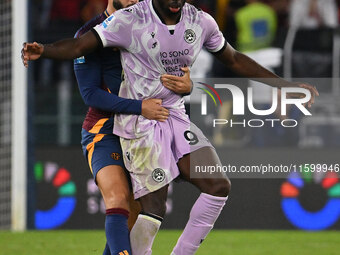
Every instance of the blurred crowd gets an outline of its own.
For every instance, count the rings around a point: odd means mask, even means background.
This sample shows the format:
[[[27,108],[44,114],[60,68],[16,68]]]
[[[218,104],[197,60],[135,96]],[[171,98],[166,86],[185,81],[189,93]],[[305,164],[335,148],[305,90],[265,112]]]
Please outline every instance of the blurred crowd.
[[[188,0],[187,2],[193,4],[214,16],[228,41],[234,47],[243,52],[256,50],[274,45],[282,48],[288,27],[308,28],[327,27],[337,27],[340,20],[339,16],[340,10],[340,0],[218,0],[214,1],[204,0]],[[32,8],[33,12],[32,18],[33,24],[33,39],[41,42],[46,43],[67,37],[72,37],[79,27],[87,21],[104,10],[107,4],[107,0],[33,0]]]
[[[242,51],[255,50],[275,43],[282,44],[285,35],[284,31],[290,26],[305,28],[328,27],[335,27],[339,25],[340,0],[218,0],[214,1],[204,0],[188,0],[187,2],[193,4],[214,16],[223,32],[231,45]],[[32,17],[33,21],[33,39],[43,42],[55,41],[57,39],[72,36],[79,27],[87,21],[104,10],[108,0],[34,0],[32,5],[33,13]],[[259,18],[260,22],[252,22]]]

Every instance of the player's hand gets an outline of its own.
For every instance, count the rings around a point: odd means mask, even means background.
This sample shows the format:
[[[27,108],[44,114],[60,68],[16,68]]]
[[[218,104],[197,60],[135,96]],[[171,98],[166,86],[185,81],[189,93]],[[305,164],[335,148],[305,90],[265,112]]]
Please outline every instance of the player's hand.
[[[163,122],[167,120],[169,116],[169,111],[165,108],[161,106],[162,102],[162,100],[160,99],[148,99],[142,101],[142,116],[143,116],[148,119],[153,120],[155,120]]]
[[[28,67],[28,61],[33,60],[40,58],[44,50],[44,46],[43,45],[36,42],[32,43],[24,43],[23,46],[21,53],[21,57],[24,65],[26,67]]]
[[[178,94],[190,94],[192,87],[192,82],[190,78],[190,71],[188,67],[184,67],[180,69],[185,73],[182,77],[175,76],[173,75],[165,74],[161,76],[161,80],[163,85],[164,86],[170,90]]]
[[[309,90],[311,94],[311,98],[309,102],[307,104],[308,108],[311,108],[315,101],[315,96],[319,96],[319,93],[315,86],[309,85],[311,84],[303,83],[296,82],[292,84],[294,85],[292,86],[297,87],[303,88]],[[305,96],[304,94],[298,93],[289,93],[287,94],[291,97],[297,98],[301,98]]]

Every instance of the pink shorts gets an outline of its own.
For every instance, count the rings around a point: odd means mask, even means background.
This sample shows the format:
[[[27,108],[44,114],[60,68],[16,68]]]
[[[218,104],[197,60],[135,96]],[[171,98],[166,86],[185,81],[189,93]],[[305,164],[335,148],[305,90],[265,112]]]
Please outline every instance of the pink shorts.
[[[144,136],[134,139],[130,139],[120,138],[124,157],[124,162],[126,167],[130,173],[135,200],[147,194],[155,191],[168,184],[180,174],[177,164],[178,160],[187,154],[204,147],[213,147],[198,127],[187,119],[179,118],[175,116],[170,116],[166,122],[157,122],[150,131]]]

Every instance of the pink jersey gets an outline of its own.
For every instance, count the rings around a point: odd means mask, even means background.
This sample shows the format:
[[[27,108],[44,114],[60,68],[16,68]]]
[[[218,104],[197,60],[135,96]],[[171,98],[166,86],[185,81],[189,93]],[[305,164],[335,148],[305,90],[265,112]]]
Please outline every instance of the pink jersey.
[[[188,118],[184,109],[184,101],[181,95],[177,95],[163,86],[160,80],[161,75],[166,73],[179,76],[183,74],[180,68],[186,66],[191,67],[203,47],[212,52],[218,52],[225,46],[225,40],[214,19],[208,14],[187,3],[183,7],[180,21],[175,26],[166,26],[160,19],[153,8],[152,0],[146,0],[126,9],[119,10],[105,20],[102,24],[95,27],[104,47],[121,47],[121,60],[125,75],[125,79],[122,83],[119,96],[132,99],[142,99],[157,98],[163,100],[163,106],[170,110],[170,114],[182,118]],[[115,114],[114,134],[129,139],[145,136],[157,122],[147,119],[142,116],[133,115]],[[175,30],[172,35],[169,30]]]

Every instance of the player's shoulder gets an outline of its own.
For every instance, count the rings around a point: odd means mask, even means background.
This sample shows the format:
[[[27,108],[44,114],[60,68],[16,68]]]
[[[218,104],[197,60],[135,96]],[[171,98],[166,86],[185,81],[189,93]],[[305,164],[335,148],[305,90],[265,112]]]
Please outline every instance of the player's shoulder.
[[[198,23],[204,24],[204,22],[209,20],[213,19],[211,15],[201,9],[190,4],[186,3],[183,8],[184,15],[186,19],[187,19],[192,23]]]
[[[93,18],[87,22],[76,32],[74,37],[77,38],[89,31],[94,27],[97,25],[102,23],[107,17],[107,16],[104,11],[103,13],[100,14]]]
[[[141,1],[143,2],[138,2],[138,3],[126,8],[121,9],[115,12],[115,14],[117,17],[121,17],[123,16],[131,20],[132,19],[139,19],[145,17],[147,13],[148,7],[147,1]]]
[[[186,2],[183,8],[184,11],[188,13],[186,14],[190,14],[193,15],[203,13],[203,10],[191,4],[187,3]]]

